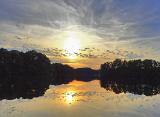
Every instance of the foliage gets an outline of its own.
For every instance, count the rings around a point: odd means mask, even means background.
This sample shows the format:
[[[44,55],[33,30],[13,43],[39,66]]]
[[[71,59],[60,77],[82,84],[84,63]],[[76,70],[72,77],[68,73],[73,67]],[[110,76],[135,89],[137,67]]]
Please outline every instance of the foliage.
[[[83,68],[80,69],[82,70],[76,70],[69,66],[58,63],[55,63],[51,64],[49,59],[43,54],[37,52],[33,50],[25,53],[21,52],[15,50],[9,51],[5,49],[0,49],[0,99],[10,99],[23,97],[24,98],[32,98],[34,97],[43,95],[45,91],[50,87],[48,86],[52,84],[54,85],[58,85],[68,83],[76,79],[82,80],[87,79],[85,80],[90,79],[91,81],[93,75],[89,73],[94,73],[95,71],[91,69],[88,70],[88,69],[83,72]],[[82,78],[78,76],[83,76],[84,78],[80,79]]]
[[[160,62],[154,61],[156,60],[151,60],[147,59],[142,61],[143,60],[129,60],[129,61],[117,59],[112,62],[107,62],[101,65],[100,76],[101,86],[108,89],[109,87],[117,93],[123,92],[127,92],[127,91],[132,93],[150,95],[159,93],[160,83]]]

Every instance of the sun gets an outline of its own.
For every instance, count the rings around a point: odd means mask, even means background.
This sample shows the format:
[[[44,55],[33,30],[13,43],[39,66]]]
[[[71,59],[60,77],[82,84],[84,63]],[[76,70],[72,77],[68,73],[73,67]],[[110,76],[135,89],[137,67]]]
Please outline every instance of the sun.
[[[72,59],[76,58],[80,48],[80,41],[78,37],[73,33],[71,33],[72,34],[69,34],[68,38],[67,38],[65,42],[64,40],[64,49],[66,52],[68,58]]]

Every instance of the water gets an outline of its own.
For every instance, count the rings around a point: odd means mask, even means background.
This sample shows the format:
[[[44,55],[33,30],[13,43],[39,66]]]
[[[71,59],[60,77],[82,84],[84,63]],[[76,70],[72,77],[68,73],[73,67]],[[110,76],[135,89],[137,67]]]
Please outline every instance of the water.
[[[91,117],[89,116],[96,117],[151,117],[159,117],[160,115],[160,95],[149,96],[141,95],[136,95],[128,93],[115,94],[115,93],[111,91],[107,91],[99,86],[99,81],[84,82],[74,81],[69,84],[62,85],[56,86],[51,86],[49,87],[51,88],[46,91],[45,95],[37,98],[29,99],[24,99],[4,100],[0,101],[0,117]]]

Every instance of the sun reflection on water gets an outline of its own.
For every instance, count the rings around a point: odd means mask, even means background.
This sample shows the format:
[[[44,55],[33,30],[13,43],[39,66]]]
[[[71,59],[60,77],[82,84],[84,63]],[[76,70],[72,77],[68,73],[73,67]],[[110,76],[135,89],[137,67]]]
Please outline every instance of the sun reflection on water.
[[[73,104],[75,101],[75,91],[67,91],[65,94],[65,100],[67,104]]]

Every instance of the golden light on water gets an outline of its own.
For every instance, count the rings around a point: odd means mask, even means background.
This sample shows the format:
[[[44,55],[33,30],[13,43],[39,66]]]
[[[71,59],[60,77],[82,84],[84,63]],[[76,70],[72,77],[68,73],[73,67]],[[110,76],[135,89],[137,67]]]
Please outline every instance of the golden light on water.
[[[79,92],[83,92],[81,90],[77,90],[77,87],[83,86],[85,83],[86,82],[77,81],[75,80],[73,81],[68,84],[68,85],[71,87],[67,89],[64,94],[65,103],[68,104],[73,104],[77,102],[78,102],[78,100],[82,99],[82,96],[78,95],[81,93]]]
[[[73,104],[75,101],[75,92],[73,91],[69,91],[65,93],[65,100],[67,104]]]

